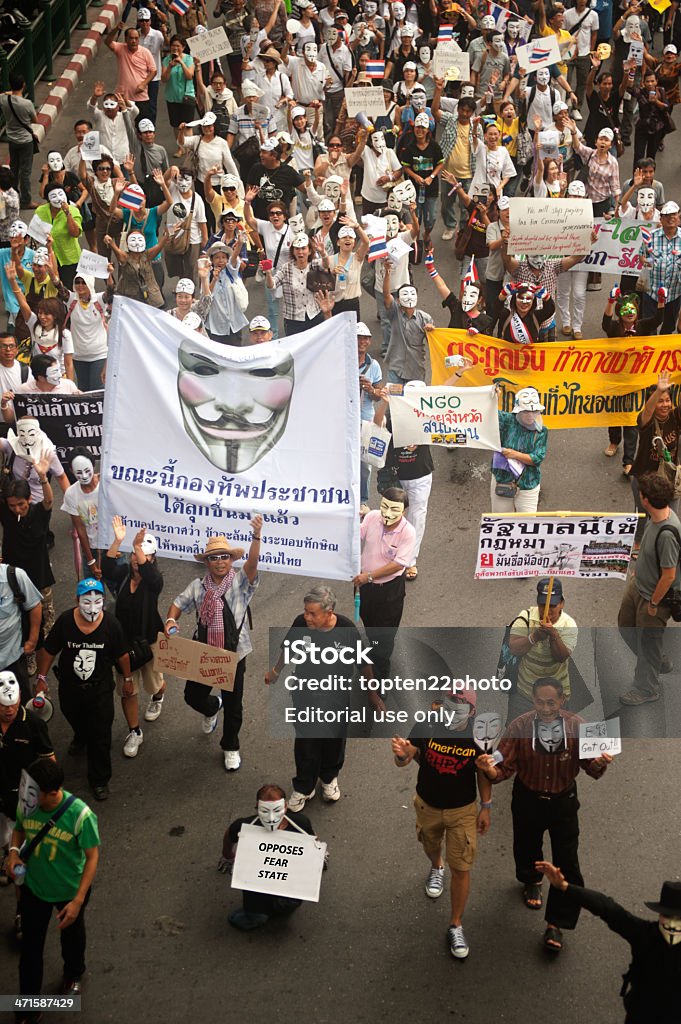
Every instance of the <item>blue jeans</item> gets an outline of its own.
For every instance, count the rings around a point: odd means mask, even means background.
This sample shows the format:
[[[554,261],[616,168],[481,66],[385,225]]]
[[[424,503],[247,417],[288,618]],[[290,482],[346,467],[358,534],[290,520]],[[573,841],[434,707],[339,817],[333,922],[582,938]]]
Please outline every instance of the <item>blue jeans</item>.
[[[106,363],[106,359],[102,359],[91,361],[87,361],[79,360],[74,358],[73,362],[79,390],[86,392],[100,390],[104,387],[101,379],[101,375]]]
[[[398,375],[392,370],[388,370],[388,378],[387,376],[388,383],[392,383],[405,385],[409,379]]]
[[[438,200],[436,196],[434,197],[426,197],[423,202],[417,204],[417,215],[419,223],[425,228],[426,233],[430,234],[437,217],[437,206]]]
[[[281,303],[281,298],[275,298],[275,291],[266,288],[267,308],[267,317],[271,326],[273,336],[273,340],[279,338],[280,309]]]

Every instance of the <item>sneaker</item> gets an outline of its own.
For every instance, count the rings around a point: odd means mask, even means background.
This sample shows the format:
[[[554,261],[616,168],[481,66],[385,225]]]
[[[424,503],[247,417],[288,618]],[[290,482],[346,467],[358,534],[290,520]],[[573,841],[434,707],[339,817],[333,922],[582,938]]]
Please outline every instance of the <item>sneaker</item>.
[[[572,113],[572,116],[573,120],[578,121],[582,121],[583,117],[581,113],[578,109],[574,109]]]
[[[321,782],[322,796],[326,802],[334,802],[340,799],[341,793],[339,787],[337,778],[335,778],[329,783]]]
[[[163,706],[163,698],[156,700],[152,698],[149,702],[144,717],[146,721],[155,721],[161,714]]]
[[[250,931],[267,924],[269,918],[269,914],[249,912],[241,909],[232,912],[228,917],[229,924],[238,929],[244,931]]]
[[[82,996],[82,979],[75,979],[69,982],[67,982],[64,978],[61,989],[61,995],[66,996]]]
[[[452,239],[455,234],[455,229],[451,228],[446,228],[443,232],[441,237],[443,241],[447,241]]]
[[[428,897],[435,899],[441,896],[444,890],[444,866],[442,867],[432,867],[425,884],[425,892]]]
[[[288,800],[288,809],[294,812],[302,811],[306,802],[314,798],[315,794],[314,788],[313,791],[306,795],[295,790],[293,790]]]
[[[625,693],[620,695],[619,700],[621,704],[632,706],[638,706],[645,703],[659,701],[659,692],[653,693],[645,693],[635,688],[633,688]]]
[[[210,735],[215,730],[219,714],[222,707],[222,696],[218,694],[219,707],[213,716],[203,716],[202,728],[203,734]]]
[[[469,954],[469,948],[462,927],[450,926],[447,933],[447,939],[451,955],[458,959],[465,959]]]
[[[123,749],[124,755],[131,758],[136,757],[140,746],[143,742],[143,734],[141,730],[139,731],[131,730],[126,739]]]
[[[241,766],[241,758],[239,750],[228,750],[224,752],[224,766],[226,771],[238,771]]]

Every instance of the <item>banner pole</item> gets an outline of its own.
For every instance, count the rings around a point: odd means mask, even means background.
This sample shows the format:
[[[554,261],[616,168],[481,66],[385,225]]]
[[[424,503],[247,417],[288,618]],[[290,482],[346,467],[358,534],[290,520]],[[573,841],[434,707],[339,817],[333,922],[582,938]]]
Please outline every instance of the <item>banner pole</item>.
[[[549,577],[549,581],[546,600],[543,613],[542,620],[543,624],[547,624],[550,604],[552,593],[554,581],[554,577],[553,575]]]

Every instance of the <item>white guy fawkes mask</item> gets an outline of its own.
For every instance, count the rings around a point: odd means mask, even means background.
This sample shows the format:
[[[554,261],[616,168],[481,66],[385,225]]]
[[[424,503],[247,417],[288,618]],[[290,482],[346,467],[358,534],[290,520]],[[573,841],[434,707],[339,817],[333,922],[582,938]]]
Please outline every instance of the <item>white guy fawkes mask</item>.
[[[127,245],[129,252],[137,254],[145,252],[146,248],[146,241],[144,235],[140,232],[129,232],[127,240]]]
[[[338,30],[333,27],[327,27],[324,32],[324,38],[326,43],[331,46],[335,45],[338,38]]]
[[[318,53],[318,48],[316,43],[306,43],[303,48],[303,54],[306,60],[311,63],[315,63]]]
[[[35,810],[38,805],[39,797],[39,786],[28,773],[26,769],[22,769],[20,779],[18,790],[18,803],[21,809],[23,818],[30,816],[31,812]]]
[[[550,753],[554,753],[562,746],[564,739],[564,728],[562,719],[559,717],[550,722],[537,721],[537,740],[546,751]]]
[[[475,87],[472,85],[464,85],[461,87],[460,98],[474,98],[475,94]]]
[[[480,295],[479,289],[474,284],[466,284],[464,287],[461,302],[461,307],[463,311],[467,313],[471,311],[478,302]]]
[[[658,924],[659,929],[665,941],[668,945],[673,946],[681,942],[681,917],[677,918],[671,917],[660,916]]]
[[[536,83],[543,86],[549,84],[550,80],[550,73],[548,68],[542,68],[536,72]]]
[[[372,0],[365,0],[363,7],[364,12],[367,17],[370,17],[376,14],[378,9],[378,4]]]
[[[305,226],[304,219],[302,214],[296,214],[288,218],[288,223],[293,237],[305,233]]]
[[[444,722],[445,727],[453,731],[458,731],[464,727],[470,715],[471,707],[469,703],[445,697],[442,703],[443,709],[447,712],[447,716]]]
[[[418,50],[418,54],[420,62],[424,65],[430,64],[432,54],[429,46],[421,46]]]
[[[30,461],[37,460],[46,444],[50,444],[40,427],[38,420],[27,417],[20,419],[17,423],[16,434],[10,429],[7,434],[7,438],[15,454]]]
[[[512,40],[518,37],[519,33],[520,26],[518,21],[512,19],[508,21],[506,28],[508,35]]]
[[[396,185],[392,192],[399,199],[401,203],[408,205],[416,201],[416,188],[412,180],[407,180]]]
[[[411,105],[415,111],[424,111],[426,107],[426,97],[425,92],[421,92],[420,90],[412,91],[411,100]]]
[[[527,257],[528,264],[531,268],[535,270],[542,271],[546,265],[546,261],[545,257],[537,255],[532,255]]]
[[[386,145],[384,132],[378,131],[373,133],[372,140],[372,145],[375,152],[380,154],[386,151]]]
[[[645,187],[647,188],[639,188],[638,193],[637,205],[639,210],[644,213],[652,211],[655,204],[655,193],[654,189]]]
[[[88,649],[80,649],[74,658],[73,667],[74,672],[81,680],[86,681],[92,676],[96,665],[96,651]],[[79,601],[79,607],[84,599],[93,595],[84,595]],[[93,621],[98,616],[94,615],[87,621]],[[81,608],[84,618],[89,618],[83,611],[82,606]],[[98,599],[103,602],[103,600],[100,594]]]
[[[398,0],[398,2],[393,3],[392,8],[392,14],[395,21],[399,22],[403,21],[406,16],[406,8],[404,4]]]
[[[283,798],[275,801],[269,801],[259,800],[257,803],[257,814],[260,821],[264,828],[272,832],[277,830],[282,820],[285,816],[286,806],[286,802]]]
[[[85,457],[80,455],[72,460],[71,467],[74,475],[81,484],[89,485],[92,481],[94,476],[94,467],[90,460]]]
[[[387,239],[395,238],[399,232],[399,228],[400,224],[399,219],[395,213],[390,213],[385,215]]]
[[[492,36],[492,43],[496,50],[503,51],[505,48],[505,42],[503,34],[496,34]]]
[[[249,469],[274,447],[285,431],[294,384],[294,364],[291,354],[284,350],[243,360],[236,360],[225,353],[224,347],[197,337],[182,341],[179,351],[178,392],[186,431],[200,452],[217,468],[228,473],[238,473]]]
[[[372,32],[365,29],[359,36],[359,44],[362,46],[368,46],[371,42],[374,37]]]
[[[388,527],[392,526],[398,522],[404,513],[404,504],[400,502],[391,501],[383,497],[379,506],[379,510],[384,523]]]
[[[89,622],[94,622],[103,609],[104,603],[104,598],[102,594],[96,591],[92,591],[82,595],[78,599],[79,609],[84,619]],[[92,652],[92,662],[94,668],[95,652]],[[81,652],[81,654],[86,654],[89,652]],[[82,675],[81,678],[87,678]]]
[[[635,15],[632,15],[627,18],[622,32],[622,36],[625,42],[629,43],[632,39],[639,40],[642,38],[641,33],[641,22],[639,17]]]
[[[187,192],[191,190],[193,183],[192,177],[187,176],[180,176],[177,180],[178,187],[181,193]]]
[[[49,205],[55,209],[60,209],[67,201],[67,197],[66,192],[62,189],[52,189],[48,194]]]
[[[60,153],[55,151],[48,153],[47,162],[49,170],[54,171],[60,171],[64,169],[64,163]]]
[[[53,385],[58,385],[62,379],[60,370],[57,365],[52,365],[47,368],[45,375],[48,382]]]
[[[417,304],[417,289],[411,286],[405,285],[400,288],[398,292],[398,300],[401,306],[405,308],[415,308]]]
[[[326,198],[330,199],[336,203],[340,196],[341,190],[341,186],[336,180],[326,179],[323,186],[323,193]]]
[[[389,192],[387,202],[387,208],[395,211],[399,213],[403,207],[403,202],[397,193],[397,186]]]
[[[479,749],[486,753],[491,753],[495,748],[502,731],[502,723],[501,716],[496,712],[483,712],[476,715],[473,722],[473,737],[475,742]]]

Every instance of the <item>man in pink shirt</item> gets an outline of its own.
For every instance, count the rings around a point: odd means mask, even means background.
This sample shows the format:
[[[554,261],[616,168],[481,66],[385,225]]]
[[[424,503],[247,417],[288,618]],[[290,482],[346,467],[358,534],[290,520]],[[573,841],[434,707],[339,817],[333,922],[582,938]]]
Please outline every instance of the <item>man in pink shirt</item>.
[[[126,28],[125,33],[125,43],[116,42],[116,37],[125,26],[120,22],[106,37],[105,42],[116,58],[118,69],[116,91],[122,94],[129,103],[134,103],[140,108],[140,116],[146,116],[146,106],[149,101],[148,85],[156,76],[156,65],[153,57],[149,51],[140,45],[139,31],[135,28]]]
[[[360,589],[360,615],[367,632],[367,638],[378,641],[373,654],[374,671],[377,678],[388,676],[391,655],[394,644],[394,632],[401,622],[405,593],[405,570],[411,564],[415,542],[415,530],[403,515],[409,503],[407,493],[399,487],[391,487],[384,492],[378,511],[371,511],[364,517],[360,529],[362,548],[362,571],[352,580]]]

